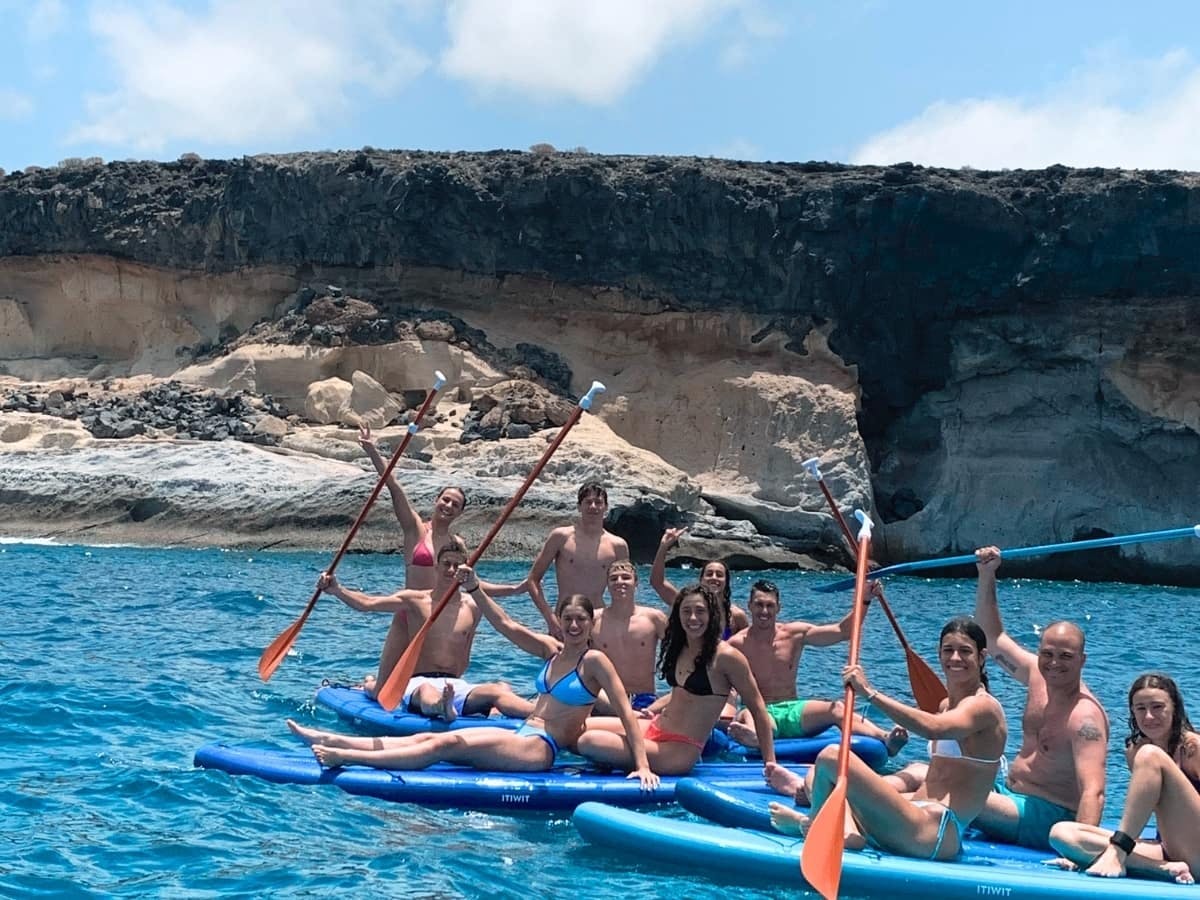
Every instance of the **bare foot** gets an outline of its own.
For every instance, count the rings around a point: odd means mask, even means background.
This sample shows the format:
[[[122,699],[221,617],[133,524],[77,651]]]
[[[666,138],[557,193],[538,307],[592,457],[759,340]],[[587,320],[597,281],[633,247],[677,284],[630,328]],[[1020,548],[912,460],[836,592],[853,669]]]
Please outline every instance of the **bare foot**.
[[[805,783],[803,778],[791,771],[776,763],[769,763],[764,766],[764,770],[768,783],[776,792],[793,798],[797,805],[807,805],[809,800]]]
[[[1163,870],[1173,878],[1175,882],[1183,884],[1194,884],[1195,880],[1187,863],[1181,862],[1168,861],[1163,863]]]
[[[328,747],[320,744],[312,745],[312,752],[320,764],[324,767],[331,768],[338,767],[344,764],[344,758],[336,748]]]
[[[310,745],[326,741],[334,737],[332,733],[316,729],[303,726],[289,718],[285,721],[290,731],[307,744]]]
[[[1112,878],[1124,877],[1126,874],[1125,867],[1118,855],[1118,849],[1110,844],[1085,871],[1087,875]]]
[[[809,816],[799,813],[794,809],[773,801],[769,806],[771,823],[774,828],[781,833],[803,837],[806,833],[810,820]]]
[[[441,697],[440,706],[441,717],[448,723],[452,722],[456,719],[458,714],[454,704],[455,693],[453,684],[447,682],[444,686]]]
[[[905,746],[909,739],[909,735],[907,731],[904,727],[897,725],[889,732],[885,741],[887,752],[889,757],[893,757]]]
[[[728,725],[728,734],[735,740],[747,747],[758,748],[759,744],[757,734],[754,728],[742,722],[734,721]]]

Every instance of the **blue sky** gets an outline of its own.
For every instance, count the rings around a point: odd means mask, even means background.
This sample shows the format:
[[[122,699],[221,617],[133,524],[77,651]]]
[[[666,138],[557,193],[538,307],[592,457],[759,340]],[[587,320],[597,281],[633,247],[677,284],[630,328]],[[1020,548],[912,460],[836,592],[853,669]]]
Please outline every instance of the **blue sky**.
[[[1200,2],[1181,2],[858,0],[263,0],[0,0],[0,169],[53,164],[66,157],[173,159],[188,151],[211,157],[372,146],[439,150],[524,149],[539,142],[602,153],[653,153],[744,158],[1013,168],[1064,164],[1200,170]]]

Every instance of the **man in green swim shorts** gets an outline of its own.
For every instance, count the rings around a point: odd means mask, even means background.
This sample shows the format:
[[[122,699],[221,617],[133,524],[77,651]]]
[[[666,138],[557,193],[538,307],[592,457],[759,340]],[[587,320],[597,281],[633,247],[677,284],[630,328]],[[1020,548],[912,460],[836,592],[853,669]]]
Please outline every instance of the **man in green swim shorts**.
[[[782,623],[777,621],[781,605],[778,588],[771,581],[758,581],[751,588],[749,607],[750,626],[729,638],[729,644],[745,655],[774,722],[776,739],[802,737],[818,733],[833,724],[841,724],[844,708],[842,700],[798,699],[796,682],[800,658],[805,646],[829,646],[849,639],[851,623],[850,613],[838,623],[817,625],[801,621]],[[888,732],[861,716],[855,716],[854,732],[884,741],[890,755],[895,755],[907,740],[907,732],[898,725]],[[754,728],[747,711],[742,710],[728,728],[730,736],[748,746],[757,746]]]

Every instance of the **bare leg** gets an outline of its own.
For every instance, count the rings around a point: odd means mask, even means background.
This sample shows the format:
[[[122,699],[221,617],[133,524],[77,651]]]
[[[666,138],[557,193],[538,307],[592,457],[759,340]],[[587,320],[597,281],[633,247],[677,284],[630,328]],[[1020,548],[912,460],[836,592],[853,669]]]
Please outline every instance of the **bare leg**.
[[[553,764],[553,757],[544,740],[534,736],[518,736],[507,729],[481,727],[422,736],[421,740],[392,744],[376,750],[346,749],[318,744],[313,746],[314,755],[325,766],[356,764],[388,769],[411,770],[425,768],[439,761],[450,762],[498,771],[544,771]]]
[[[289,718],[286,723],[291,732],[310,746],[317,744],[334,748],[374,751],[431,739],[434,734],[420,734],[407,737],[368,737],[348,735],[303,726]]]
[[[1135,753],[1120,830],[1130,835],[1139,835],[1153,813],[1157,813],[1160,831],[1173,855],[1179,856],[1189,871],[1185,874],[1181,871],[1171,873],[1178,880],[1192,880],[1190,868],[1200,864],[1200,797],[1190,785],[1182,771],[1163,750],[1153,745],[1143,745]],[[1114,845],[1108,844],[1086,870],[1086,874],[1104,877],[1122,877],[1127,867],[1162,872],[1162,864],[1160,860],[1147,867],[1144,856],[1137,849],[1128,857]]]
[[[588,718],[588,726],[578,740],[576,749],[580,754],[601,763],[628,770],[633,764],[632,752],[622,730],[615,730],[605,725],[593,727],[592,722],[605,722],[604,718]],[[691,745],[678,742],[661,742],[645,739],[644,734],[650,720],[638,720],[643,732],[643,741],[650,766],[655,773],[668,776],[687,774],[699,759],[700,751]]]
[[[527,718],[532,712],[534,703],[515,694],[508,685],[499,683],[484,683],[475,686],[466,697],[463,707],[463,715],[489,715],[493,708],[502,715],[514,718]]]

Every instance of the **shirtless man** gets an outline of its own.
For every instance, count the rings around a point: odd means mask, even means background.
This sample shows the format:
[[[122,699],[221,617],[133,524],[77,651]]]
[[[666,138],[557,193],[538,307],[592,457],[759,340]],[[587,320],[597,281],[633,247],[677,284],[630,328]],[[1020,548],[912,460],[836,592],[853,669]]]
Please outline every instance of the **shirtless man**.
[[[408,685],[400,708],[451,722],[460,715],[488,715],[494,707],[501,715],[522,718],[530,714],[534,703],[516,696],[507,685],[496,683],[472,684],[464,680],[482,611],[469,595],[457,590],[429,631],[416,664],[416,672]],[[318,581],[319,588],[359,611],[394,613],[394,621],[402,623],[402,630],[390,629],[381,656],[378,675],[364,680],[365,691],[373,698],[378,686],[386,681],[408,645],[410,632],[415,633],[431,615],[432,607],[452,585],[457,585],[456,570],[466,562],[468,553],[460,538],[453,537],[438,551],[435,583],[430,590],[402,589],[389,596],[374,596],[342,587],[331,573],[323,573]]]
[[[628,559],[613,561],[608,570],[608,588],[612,605],[597,611],[592,636],[592,644],[608,656],[630,696],[630,703],[634,710],[642,710],[657,700],[655,669],[658,645],[667,632],[668,616],[660,610],[635,604],[635,596],[638,578],[636,568]],[[595,715],[615,714],[605,700],[596,706]]]
[[[777,619],[781,604],[778,587],[770,581],[757,581],[751,588],[749,604],[750,627],[731,636],[729,643],[746,657],[774,724],[774,737],[778,739],[810,736],[843,721],[844,707],[843,700],[801,700],[797,698],[798,665],[805,646],[828,646],[849,640],[852,618],[849,612],[839,623],[816,625],[801,621],[780,623]],[[908,740],[907,731],[898,725],[888,732],[861,716],[855,715],[853,732],[875,738],[885,743],[889,756],[894,756]],[[729,727],[729,735],[745,745],[755,747],[758,743],[749,712],[743,708]]]
[[[1048,831],[1058,821],[1075,821],[1096,826],[1103,812],[1109,724],[1105,711],[1080,678],[1085,658],[1083,633],[1075,623],[1060,621],[1045,627],[1036,654],[1020,646],[1003,628],[997,601],[996,573],[1001,561],[1001,550],[992,546],[976,550],[978,578],[975,618],[984,629],[996,663],[1028,688],[1022,723],[1022,744],[1006,778],[998,777],[996,787],[974,825],[993,839],[1049,851]]]
[[[550,567],[554,566],[558,595],[583,594],[590,599],[597,610],[603,609],[608,567],[613,561],[630,558],[627,542],[603,528],[608,506],[606,490],[600,483],[588,482],[580,488],[577,495],[579,518],[577,524],[556,528],[551,532],[532,566],[525,585],[536,606],[543,616],[552,635],[561,638],[561,629],[553,610],[546,600],[541,581]]]

